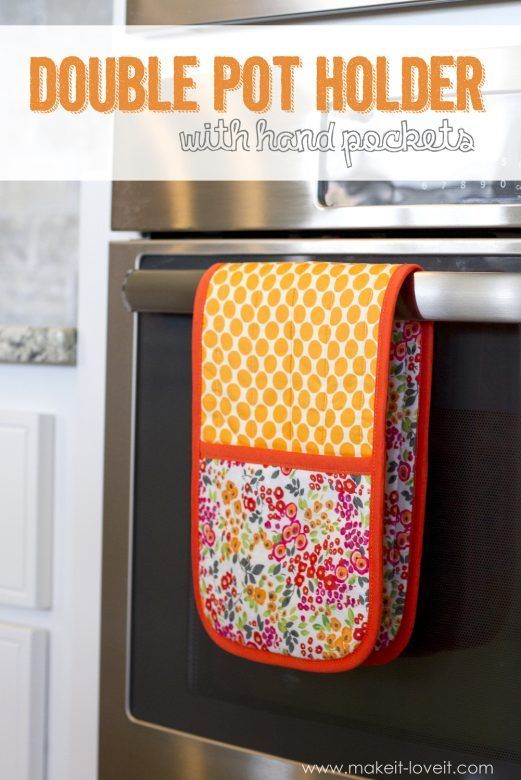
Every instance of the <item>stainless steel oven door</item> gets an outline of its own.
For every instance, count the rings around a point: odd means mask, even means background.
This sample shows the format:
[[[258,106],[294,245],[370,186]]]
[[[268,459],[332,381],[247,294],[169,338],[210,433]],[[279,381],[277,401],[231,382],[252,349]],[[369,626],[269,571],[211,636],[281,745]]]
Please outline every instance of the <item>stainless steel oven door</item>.
[[[497,780],[518,778],[521,764],[520,726],[521,700],[518,661],[521,650],[521,527],[519,516],[521,430],[520,297],[510,292],[521,273],[521,239],[250,240],[158,240],[114,243],[111,250],[106,430],[100,737],[100,780],[178,780],[183,777],[290,780],[306,776],[299,759],[335,764],[360,758],[438,761],[491,761]],[[469,297],[462,309],[448,308],[444,295],[430,301],[431,311],[442,320],[453,317],[468,321],[438,326],[431,434],[431,468],[420,608],[414,637],[405,657],[381,669],[334,675],[287,674],[229,656],[211,643],[192,616],[187,535],[189,515],[184,497],[176,504],[176,494],[188,491],[189,464],[190,314],[173,315],[174,306],[163,296],[165,313],[132,314],[122,300],[122,287],[133,270],[199,268],[219,259],[252,257],[414,259],[434,271],[496,271],[486,294],[476,299],[467,284],[459,287]],[[473,316],[491,320],[492,324],[469,323]],[[150,296],[142,310],[155,311]],[[458,305],[457,296],[448,296],[450,306]]]

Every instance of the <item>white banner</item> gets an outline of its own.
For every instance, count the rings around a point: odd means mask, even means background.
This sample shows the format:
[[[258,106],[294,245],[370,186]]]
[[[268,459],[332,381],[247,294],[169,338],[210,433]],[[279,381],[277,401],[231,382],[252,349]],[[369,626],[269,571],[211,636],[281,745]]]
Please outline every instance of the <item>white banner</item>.
[[[443,27],[308,25],[151,28],[97,27],[0,27],[0,179],[5,180],[304,180],[519,181],[521,177],[521,29],[517,26]]]

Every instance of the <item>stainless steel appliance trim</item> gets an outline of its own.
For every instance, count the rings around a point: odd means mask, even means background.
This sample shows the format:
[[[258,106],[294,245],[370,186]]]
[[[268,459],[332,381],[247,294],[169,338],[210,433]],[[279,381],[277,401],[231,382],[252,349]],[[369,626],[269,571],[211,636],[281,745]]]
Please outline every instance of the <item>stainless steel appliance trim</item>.
[[[139,268],[141,258],[145,255],[173,255],[177,256],[190,255],[216,256],[258,254],[304,256],[310,255],[351,254],[380,255],[386,256],[403,255],[414,257],[422,255],[521,255],[521,238],[511,237],[467,238],[410,238],[406,237],[394,238],[266,238],[258,237],[236,238],[188,238],[140,239],[129,241],[113,241],[111,246],[117,248],[126,248],[134,251],[135,267]]]
[[[521,323],[521,274],[489,272],[472,273],[438,272],[425,272],[414,275],[403,291],[397,306],[397,316],[423,320],[510,323]],[[124,297],[131,311],[137,312],[182,314],[191,313],[197,286],[204,272],[189,270],[155,270],[141,271],[130,272],[126,279],[123,291]]]
[[[253,239],[228,241],[184,240],[140,240],[113,243],[111,247],[109,294],[109,337],[107,354],[103,567],[102,638],[101,655],[99,779],[106,780],[123,777],[127,780],[182,780],[186,777],[213,780],[265,777],[271,780],[303,780],[305,775],[299,764],[214,742],[138,720],[131,715],[128,706],[128,641],[130,622],[128,598],[130,585],[129,558],[132,522],[132,465],[134,458],[133,423],[133,386],[136,363],[134,327],[138,316],[128,311],[122,303],[121,292],[126,276],[139,265],[144,254],[179,256],[180,261],[183,255],[268,254],[314,255],[342,253],[379,254],[400,254],[418,258],[425,254],[454,254],[521,255],[521,239],[361,240],[271,240]]]
[[[179,780],[184,777],[217,780],[247,777],[269,777],[275,780],[299,780],[304,774],[299,764],[282,759],[226,745],[138,720],[130,713],[128,695],[131,562],[133,490],[135,377],[137,362],[136,327],[137,317],[126,310],[121,301],[121,287],[126,276],[139,261],[138,246],[156,251],[156,242],[129,242],[112,245],[108,303],[110,337],[107,352],[107,370],[105,464],[102,635],[102,650],[100,684],[100,733],[99,780],[111,780],[123,776],[128,780],[148,780],[151,776],[167,780]],[[175,244],[161,247],[169,253],[176,253]]]
[[[148,0],[129,0],[127,7],[127,23],[152,25],[167,24],[197,24],[253,20],[260,19],[314,15],[322,16],[344,12],[361,11],[372,11],[382,9],[405,9],[418,6],[437,6],[455,2],[460,3],[469,0],[328,0],[324,2],[317,0],[265,0],[261,3],[252,3],[245,0],[223,0],[218,4],[210,4],[205,0],[178,0],[174,4],[169,0],[159,0],[153,3]]]
[[[114,230],[135,230],[146,232],[190,231],[211,232],[269,230],[359,229],[454,228],[471,227],[475,228],[521,226],[521,204],[440,204],[436,205],[325,207],[318,203],[317,181],[214,181],[130,182],[120,181],[113,184],[112,222]]]

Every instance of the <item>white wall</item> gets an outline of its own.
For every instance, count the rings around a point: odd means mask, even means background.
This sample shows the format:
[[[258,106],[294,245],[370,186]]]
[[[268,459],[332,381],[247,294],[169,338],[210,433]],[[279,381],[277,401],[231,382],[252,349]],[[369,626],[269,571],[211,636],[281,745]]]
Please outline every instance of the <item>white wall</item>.
[[[0,606],[0,621],[46,628],[50,634],[47,780],[96,780],[99,640],[99,617],[101,569],[103,425],[106,321],[106,283],[110,214],[110,184],[90,183],[81,186],[78,312],[78,366],[69,368],[45,366],[0,365],[0,409],[45,412],[55,416],[55,471],[53,569],[53,604],[51,609],[38,611]]]

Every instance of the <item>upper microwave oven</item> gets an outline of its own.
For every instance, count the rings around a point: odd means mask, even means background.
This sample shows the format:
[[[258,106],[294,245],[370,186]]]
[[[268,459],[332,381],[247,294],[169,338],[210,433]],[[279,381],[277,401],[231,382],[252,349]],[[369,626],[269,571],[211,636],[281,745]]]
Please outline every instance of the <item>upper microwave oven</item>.
[[[358,153],[347,181],[344,176],[345,166],[340,154],[323,152],[304,181],[249,180],[243,163],[230,158],[230,175],[226,181],[115,181],[112,220],[114,230],[131,230],[151,234],[171,234],[179,232],[218,233],[253,231],[321,231],[401,229],[461,229],[512,228],[521,225],[521,180],[480,180],[478,172],[467,180],[398,180],[384,158],[373,159],[370,153]],[[488,75],[484,92],[488,109],[494,112],[494,143],[499,160],[515,162],[519,159],[518,134],[512,129],[521,126],[521,45],[485,46],[480,45],[473,53],[493,56],[495,66]],[[128,18],[130,22],[152,24],[187,23],[191,20],[183,2],[130,0]],[[416,0],[405,0],[401,3],[354,0],[309,0],[303,3],[299,1],[295,8],[323,12],[332,6],[373,8],[377,6],[416,6]],[[259,3],[249,3],[253,15],[269,16],[276,4],[280,12],[297,13],[290,0],[267,0],[259,11]],[[219,5],[222,13],[245,13],[243,0],[231,0]],[[210,10],[205,0],[189,3],[190,13],[205,9],[194,21],[206,21]],[[164,137],[151,136],[150,141],[159,152],[166,142]],[[353,118],[366,124],[372,114]],[[443,4],[446,0],[434,0],[435,5]]]
[[[256,0],[222,0],[218,3],[210,3],[204,0],[155,0],[127,0],[127,23],[159,25],[223,23],[232,22],[243,22],[311,15],[329,16],[335,14],[397,8],[407,8],[415,6],[437,6],[462,2],[466,0],[264,0],[260,2]]]
[[[165,181],[115,182],[112,213],[113,228],[117,230],[136,230],[154,235],[178,232],[299,231],[315,230],[330,231],[376,229],[449,228],[455,229],[512,228],[521,226],[521,181],[440,181],[436,182],[406,181],[310,181]]]

